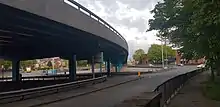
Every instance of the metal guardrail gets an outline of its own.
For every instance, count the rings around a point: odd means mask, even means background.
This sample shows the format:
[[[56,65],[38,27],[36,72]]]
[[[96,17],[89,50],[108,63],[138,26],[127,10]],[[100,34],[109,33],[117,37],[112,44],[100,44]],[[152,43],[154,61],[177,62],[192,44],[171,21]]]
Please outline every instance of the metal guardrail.
[[[0,104],[13,102],[16,101],[22,100],[39,96],[48,95],[46,94],[56,93],[68,90],[75,88],[77,88],[81,86],[89,85],[90,84],[94,84],[106,81],[107,80],[107,76],[102,76],[97,78],[84,80],[80,81],[71,82],[62,84],[58,84],[54,85],[41,87],[28,89],[13,91],[8,92],[4,92],[0,93]]]
[[[88,15],[92,18],[94,18],[92,19],[96,18],[98,22],[106,27],[112,31],[126,42],[125,38],[116,30],[110,25],[105,21],[95,14],[80,4],[73,0],[64,0],[65,3],[67,1],[75,5],[79,11],[83,12],[83,13],[87,12],[89,14],[85,14]]]
[[[22,81],[29,80],[53,80],[64,79],[68,79],[69,77],[69,75],[65,74],[61,74],[63,75],[56,75],[42,76],[34,76],[22,77]],[[5,78],[0,78],[0,81],[12,81],[12,77],[3,77]]]
[[[29,80],[55,80],[64,79],[68,79],[69,77],[69,75],[67,74],[60,74],[58,75],[52,75],[38,76],[34,76],[22,77],[22,81]],[[77,79],[86,78],[91,78],[92,76],[92,74],[90,73],[85,73],[81,74],[77,74]],[[12,77],[6,77],[4,78],[0,78],[0,81],[12,81]],[[106,72],[101,72],[103,73],[98,72],[100,73],[95,73],[96,76],[106,75]]]
[[[152,100],[156,100],[156,101],[160,100],[159,104],[155,104],[158,106],[152,105],[154,106],[148,106],[151,107],[162,107],[170,102],[170,101],[177,93],[189,79],[204,71],[205,70],[207,69],[196,69],[198,70],[194,70],[194,71],[183,74],[170,79],[166,81],[157,87],[154,91],[156,93],[160,93],[161,97],[157,97],[157,99],[150,99]]]

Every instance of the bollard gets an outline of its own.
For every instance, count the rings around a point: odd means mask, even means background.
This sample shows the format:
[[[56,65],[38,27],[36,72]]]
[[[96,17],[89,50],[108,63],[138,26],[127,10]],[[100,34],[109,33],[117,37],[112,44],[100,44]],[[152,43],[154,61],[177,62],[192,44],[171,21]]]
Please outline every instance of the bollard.
[[[139,71],[138,73],[138,77],[141,77],[141,73]]]

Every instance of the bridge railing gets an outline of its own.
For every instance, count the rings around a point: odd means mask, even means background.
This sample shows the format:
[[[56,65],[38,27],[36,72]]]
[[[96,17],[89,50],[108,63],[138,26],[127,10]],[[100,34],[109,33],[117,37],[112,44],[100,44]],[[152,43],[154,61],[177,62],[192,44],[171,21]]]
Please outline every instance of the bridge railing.
[[[0,93],[0,104],[8,103],[16,101],[18,101],[22,100],[36,97],[60,92],[65,91],[72,89],[77,88],[81,86],[85,86],[86,85],[99,83],[107,80],[107,76],[101,76],[103,77],[98,77],[93,79],[89,79],[80,81],[71,82],[62,84],[58,84],[54,85],[41,87],[28,89],[13,91],[8,92],[4,92]]]
[[[74,5],[74,7],[78,9],[80,11],[84,13],[87,15],[89,15],[91,18],[96,19],[97,19],[98,22],[102,24],[106,27],[112,31],[126,42],[126,41],[122,35],[115,29],[105,21],[95,14],[80,4],[73,0],[65,0],[63,1],[67,3],[68,2]],[[85,13],[89,13],[87,14]]]

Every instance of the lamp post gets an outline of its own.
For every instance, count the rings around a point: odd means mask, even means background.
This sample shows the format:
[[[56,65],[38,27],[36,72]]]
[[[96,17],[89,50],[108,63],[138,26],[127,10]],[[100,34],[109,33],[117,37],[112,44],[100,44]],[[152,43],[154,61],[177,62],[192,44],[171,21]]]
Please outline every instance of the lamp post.
[[[163,52],[164,54],[163,50],[164,52],[163,47],[163,40],[162,35],[160,39],[156,39],[160,41],[161,41],[161,58],[162,64],[162,68],[164,68],[164,59]]]
[[[166,50],[165,49],[166,61],[166,67],[168,67],[168,59],[167,54],[168,56],[167,49],[168,48],[165,48]],[[167,41],[166,37],[165,40],[165,47],[166,47]]]
[[[161,36],[161,44],[162,56],[161,55],[162,59],[162,66],[164,69],[164,59],[163,52],[164,54],[163,49],[163,38]]]

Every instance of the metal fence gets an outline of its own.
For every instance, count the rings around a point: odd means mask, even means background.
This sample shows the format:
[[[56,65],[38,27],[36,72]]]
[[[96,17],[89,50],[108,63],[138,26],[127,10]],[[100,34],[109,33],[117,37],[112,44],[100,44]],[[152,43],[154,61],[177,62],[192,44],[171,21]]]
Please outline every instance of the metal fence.
[[[22,81],[31,80],[56,80],[65,79],[69,79],[69,75],[67,74],[61,74],[57,75],[52,75],[38,76],[29,76],[20,78],[22,79]],[[92,73],[84,73],[82,74],[77,74],[77,80],[88,79],[88,78],[92,78]],[[0,78],[0,81],[12,81],[12,77],[3,77],[5,78]],[[108,73],[104,72],[98,72],[100,73],[95,73],[95,76],[98,77],[102,75],[106,75]]]
[[[97,78],[84,80],[80,81],[71,82],[62,84],[58,84],[54,85],[41,87],[28,89],[13,91],[8,92],[4,92],[0,93],[0,104],[8,103],[16,101],[18,101],[22,100],[36,97],[50,94],[55,93],[56,93],[69,90],[83,86],[91,84],[94,84],[106,81],[107,80],[107,76],[102,76]]]
[[[163,107],[163,106],[168,104],[170,101],[177,93],[183,86],[187,81],[199,73],[200,73],[205,70],[207,69],[196,69],[198,70],[194,70],[194,71],[183,74],[170,79],[166,81],[162,84],[157,87],[154,91],[155,92],[160,94],[157,94],[162,96],[158,97],[156,98],[158,99],[153,99],[151,100],[156,100],[156,101],[160,100],[159,104],[155,104],[158,106],[148,106],[151,107]]]

